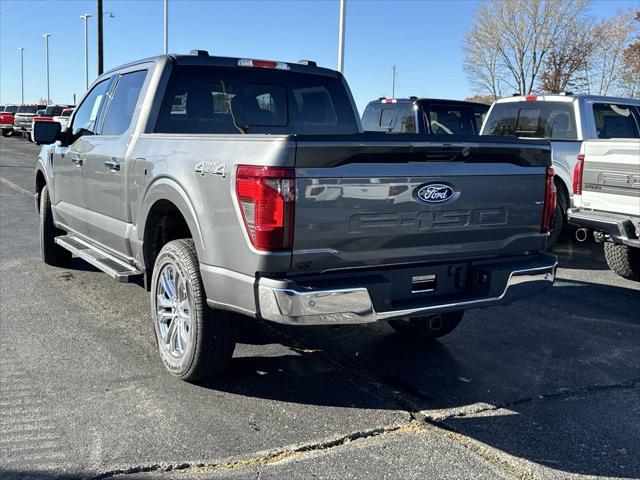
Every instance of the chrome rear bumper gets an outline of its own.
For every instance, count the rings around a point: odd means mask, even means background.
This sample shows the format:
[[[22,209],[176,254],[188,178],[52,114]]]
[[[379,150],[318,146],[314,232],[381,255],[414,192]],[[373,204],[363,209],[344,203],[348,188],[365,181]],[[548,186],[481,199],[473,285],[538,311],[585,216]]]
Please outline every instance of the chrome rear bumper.
[[[440,303],[436,302],[416,308],[376,312],[368,290],[361,287],[331,290],[311,290],[290,287],[286,288],[279,287],[280,281],[264,278],[260,279],[258,290],[259,311],[262,318],[279,323],[304,325],[358,324],[451,311],[457,311],[503,304],[541,292],[553,284],[557,266],[557,258],[547,254],[548,260],[546,265],[514,270],[509,275],[502,293],[497,296],[462,300],[456,302]]]

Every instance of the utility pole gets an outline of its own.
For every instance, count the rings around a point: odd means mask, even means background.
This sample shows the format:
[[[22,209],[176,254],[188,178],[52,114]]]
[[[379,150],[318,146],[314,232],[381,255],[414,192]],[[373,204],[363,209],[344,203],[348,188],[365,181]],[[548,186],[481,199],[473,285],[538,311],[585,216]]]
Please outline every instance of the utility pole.
[[[45,40],[46,63],[46,76],[47,92],[46,105],[50,105],[50,90],[49,67],[49,38],[51,34],[46,33],[42,35]]]
[[[168,53],[168,0],[164,0],[164,28],[163,47],[163,51],[166,56]]]
[[[85,92],[88,88],[88,56],[88,20],[92,15],[87,13],[80,17],[84,22],[84,60],[85,82]]]
[[[103,4],[102,0],[97,0],[97,20],[98,60],[98,75],[102,74],[104,69],[103,52]]]
[[[393,65],[392,70],[392,94],[391,98],[395,98],[395,87],[396,73],[396,69],[395,65]]]
[[[24,64],[23,59],[24,47],[20,47],[19,49],[20,53],[21,65],[21,104],[24,104]]]
[[[338,51],[338,71],[342,74],[344,71],[344,62],[345,30],[346,8],[346,0],[339,0],[339,28]]]

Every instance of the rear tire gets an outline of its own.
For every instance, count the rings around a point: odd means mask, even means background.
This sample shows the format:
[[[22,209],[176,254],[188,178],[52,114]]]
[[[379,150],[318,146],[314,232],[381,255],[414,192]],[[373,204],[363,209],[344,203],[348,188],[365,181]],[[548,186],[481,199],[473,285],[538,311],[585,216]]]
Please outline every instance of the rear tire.
[[[604,242],[604,248],[605,258],[609,268],[621,277],[631,280],[640,281],[640,249],[631,247],[626,245],[609,242]]]
[[[464,311],[459,312],[452,312],[439,314],[435,314],[398,320],[392,320],[388,322],[398,335],[407,340],[414,341],[422,341],[435,339],[446,335],[452,332],[460,323],[464,315]]]
[[[555,245],[558,241],[563,231],[565,224],[565,218],[567,209],[566,204],[562,196],[558,194],[555,212],[554,211],[554,216],[552,228],[547,244],[547,250],[551,250]]]
[[[48,190],[48,186],[45,185],[40,193],[40,214],[39,231],[41,256],[45,264],[53,266],[65,266],[71,259],[71,253],[55,243],[55,237],[64,235],[64,232],[54,226],[51,205]]]
[[[151,293],[151,313],[160,356],[167,370],[173,375],[183,380],[192,382],[221,373],[227,366],[235,350],[238,322],[229,312],[210,309],[206,302],[206,297],[201,278],[196,250],[192,239],[181,239],[169,242],[162,248],[156,260],[152,274]]]

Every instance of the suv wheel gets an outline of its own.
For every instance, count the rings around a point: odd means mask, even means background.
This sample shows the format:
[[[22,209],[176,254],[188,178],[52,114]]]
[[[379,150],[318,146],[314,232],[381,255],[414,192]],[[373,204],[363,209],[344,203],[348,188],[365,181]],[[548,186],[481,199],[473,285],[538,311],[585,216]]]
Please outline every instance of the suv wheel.
[[[640,281],[640,249],[621,244],[616,244],[608,241],[604,243],[605,259],[610,269],[620,276],[626,279]]]
[[[45,263],[52,266],[62,266],[68,263],[71,258],[71,253],[55,243],[55,237],[63,235],[65,233],[54,226],[51,205],[47,186],[45,185],[40,193],[39,222],[39,233],[41,256]]]
[[[464,315],[464,311],[459,312],[453,312],[416,317],[389,321],[390,326],[403,338],[414,341],[421,341],[435,339],[446,335],[452,332],[460,323]]]
[[[161,250],[156,260],[152,276],[151,293],[151,303],[153,323],[160,356],[166,368],[175,376],[187,381],[195,381],[221,372],[228,364],[235,348],[237,331],[237,323],[228,312],[212,310],[208,307],[199,269],[199,265],[193,239],[181,239],[167,243]]]

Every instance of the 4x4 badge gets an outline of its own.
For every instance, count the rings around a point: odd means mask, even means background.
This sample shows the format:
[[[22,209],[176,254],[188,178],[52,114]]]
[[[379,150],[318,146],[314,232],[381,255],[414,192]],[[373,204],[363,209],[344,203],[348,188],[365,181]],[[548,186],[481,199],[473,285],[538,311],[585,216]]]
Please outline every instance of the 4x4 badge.
[[[206,174],[217,175],[223,178],[226,178],[226,163],[217,163],[202,161],[195,166],[194,171],[200,175],[205,176]]]

